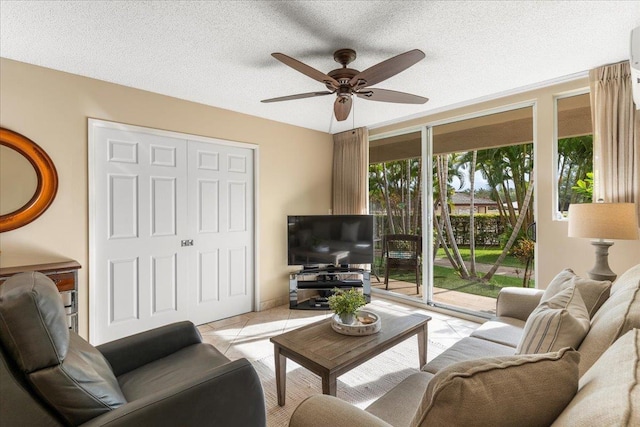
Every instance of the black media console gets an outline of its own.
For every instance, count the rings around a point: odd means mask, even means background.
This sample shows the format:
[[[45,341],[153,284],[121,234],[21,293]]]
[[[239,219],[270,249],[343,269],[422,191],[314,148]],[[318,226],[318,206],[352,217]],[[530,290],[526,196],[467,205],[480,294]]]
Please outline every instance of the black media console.
[[[290,309],[310,309],[329,310],[327,298],[333,293],[334,288],[346,289],[355,288],[361,288],[367,302],[370,302],[371,287],[370,284],[370,271],[352,268],[329,268],[325,269],[306,269],[290,274]]]

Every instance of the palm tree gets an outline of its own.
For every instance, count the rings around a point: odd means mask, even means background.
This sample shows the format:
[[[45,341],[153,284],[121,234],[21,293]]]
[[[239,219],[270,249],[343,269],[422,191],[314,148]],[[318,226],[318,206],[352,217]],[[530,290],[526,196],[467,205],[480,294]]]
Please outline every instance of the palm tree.
[[[370,183],[370,202],[379,208],[385,210],[388,224],[384,232],[396,233],[417,234],[421,207],[421,162],[419,158],[405,160],[379,163],[370,165],[369,171]]]
[[[453,260],[452,265],[459,273],[463,279],[469,279],[469,273],[459,250],[453,231],[450,217],[448,195],[447,189],[449,178],[448,173],[450,164],[455,164],[455,162],[450,162],[450,156],[455,158],[456,154],[448,155],[436,155],[436,164],[437,180],[439,187],[439,203],[444,232],[446,232],[453,255],[448,259]],[[459,173],[459,169],[456,169],[457,173]]]
[[[387,165],[383,161],[382,166],[382,173],[384,193],[386,210],[387,210],[387,217],[389,229],[391,230],[391,233],[395,233],[395,227],[393,218],[392,207],[390,199],[389,188],[389,182],[387,172]]]
[[[415,187],[413,191],[415,199],[415,201],[413,204],[413,220],[412,229],[415,230],[415,234],[419,234],[418,231],[420,229],[422,213],[422,160],[419,158],[414,159],[412,166],[412,176],[416,177],[415,183]]]
[[[591,198],[584,198],[583,196],[572,191],[572,187],[576,185],[578,179],[583,179],[587,173],[593,170],[593,138],[591,134],[577,137],[558,139],[558,209],[561,213],[567,211],[569,204],[579,202],[589,202]]]
[[[532,186],[529,180],[532,174],[532,144],[515,145],[465,153],[459,159],[458,168],[469,168],[470,182],[470,205],[469,226],[470,258],[470,278],[478,278],[475,266],[475,224],[474,213],[475,191],[475,170],[479,170],[493,191],[493,195],[498,204],[499,213],[504,223],[510,224],[512,232],[502,256],[498,260],[494,266],[494,272],[484,277],[483,280],[489,280],[508,252],[516,240],[521,229],[533,221],[531,206]]]
[[[498,204],[499,212],[504,223],[510,225],[512,232],[506,247],[507,253],[515,241],[520,230],[529,225],[534,220],[531,211],[532,184],[529,180],[532,174],[532,143],[470,152],[463,155],[453,153],[434,156],[433,196],[436,240],[434,239],[434,258],[438,248],[442,247],[453,268],[465,279],[477,279],[475,259],[475,173],[477,169],[487,181]],[[371,187],[371,194],[376,197],[380,206],[386,210],[388,221],[388,231],[395,234],[399,229],[406,233],[417,233],[420,215],[421,165],[420,158],[382,163],[370,167]],[[453,193],[453,177],[458,177],[462,186],[465,180],[462,168],[469,168],[471,192],[469,223],[471,262],[469,270],[461,255],[454,232],[450,213],[451,197]],[[494,273],[483,278],[487,281]],[[505,255],[498,259],[501,264]],[[441,215],[435,215],[439,208]]]
[[[469,170],[470,184],[470,197],[469,220],[469,234],[470,256],[470,274],[473,278],[477,277],[476,269],[475,250],[475,179],[475,175],[477,159],[477,150],[474,150],[470,164]]]
[[[492,198],[496,201],[499,214],[505,224],[509,215],[505,211],[506,202],[504,197],[499,189],[504,181],[504,175],[500,158],[500,156],[496,155],[497,149],[481,150],[477,155],[476,165],[484,180],[486,180],[492,192]]]
[[[529,176],[532,172],[533,168],[532,144],[515,145],[484,150],[478,152],[477,165],[483,177],[495,191],[494,195],[498,206],[499,213],[503,221],[513,228],[522,212],[528,212],[525,224],[525,229],[533,220],[533,215],[529,207],[524,209],[526,190]]]
[[[533,171],[531,171],[529,176],[530,178],[527,190],[526,189],[525,199],[522,206],[522,209],[514,226],[508,241],[507,242],[500,255],[492,267],[483,278],[484,281],[489,281],[493,276],[501,264],[517,238],[523,223],[532,198],[534,186]]]
[[[444,230],[444,214],[442,214],[442,209],[440,209],[441,213],[439,216],[437,213],[439,207],[443,204],[442,200],[448,200],[447,196],[441,196],[441,189],[440,185],[441,177],[437,170],[438,156],[433,157],[433,169],[434,174],[432,182],[433,184],[432,192],[433,206],[433,215],[436,235],[434,241],[434,245],[432,253],[434,261],[435,260],[439,247],[442,247],[447,258],[456,271],[459,269],[457,262],[453,257],[447,243]],[[446,188],[447,193],[453,193],[453,188],[450,184],[451,179],[449,177]],[[447,172],[448,177],[456,176],[460,171],[453,169]],[[462,176],[459,177],[462,181]]]

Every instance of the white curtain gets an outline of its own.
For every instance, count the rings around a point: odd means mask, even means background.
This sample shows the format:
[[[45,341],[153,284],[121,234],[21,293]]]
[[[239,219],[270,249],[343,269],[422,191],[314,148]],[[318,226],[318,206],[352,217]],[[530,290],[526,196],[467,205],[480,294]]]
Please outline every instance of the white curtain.
[[[333,214],[368,214],[368,175],[369,153],[369,137],[367,128],[363,127],[333,135],[334,137],[332,204]]]
[[[640,220],[640,115],[633,104],[630,67],[628,60],[619,63],[608,65],[591,70],[589,74],[594,143],[594,201],[602,200],[606,202],[635,202],[638,216]]]

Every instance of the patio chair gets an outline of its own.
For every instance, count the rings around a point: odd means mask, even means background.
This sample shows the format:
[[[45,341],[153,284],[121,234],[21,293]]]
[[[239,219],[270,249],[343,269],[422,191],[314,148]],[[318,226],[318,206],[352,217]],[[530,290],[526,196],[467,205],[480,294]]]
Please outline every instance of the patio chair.
[[[389,275],[391,270],[402,271],[414,271],[416,279],[416,292],[419,293],[420,281],[420,265],[422,250],[422,243],[421,236],[405,234],[388,234],[383,237],[383,256],[385,264],[385,289],[388,290]]]

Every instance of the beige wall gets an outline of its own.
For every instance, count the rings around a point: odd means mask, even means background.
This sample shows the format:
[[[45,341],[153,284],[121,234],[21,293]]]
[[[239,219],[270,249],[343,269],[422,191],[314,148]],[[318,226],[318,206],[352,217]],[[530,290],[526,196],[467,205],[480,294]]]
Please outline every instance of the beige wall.
[[[286,264],[286,214],[327,213],[330,207],[331,173],[333,141],[331,135],[109,83],[0,58],[0,125],[24,135],[40,145],[54,161],[59,175],[59,187],[57,196],[50,208],[37,220],[19,229],[0,234],[0,267],[60,259],[75,259],[84,267],[80,270],[79,301],[80,333],[86,337],[88,332],[88,246],[88,197],[87,118],[93,118],[260,145],[258,182],[259,212],[257,224],[259,233],[258,270],[256,275],[260,303],[263,308],[288,301],[288,268]]]
[[[451,120],[462,116],[518,103],[535,102],[534,112],[535,158],[535,213],[538,235],[536,249],[537,264],[536,283],[538,287],[545,288],[551,279],[563,268],[572,268],[576,273],[585,276],[587,271],[595,264],[595,251],[589,239],[567,238],[567,221],[556,221],[555,216],[555,204],[553,199],[554,179],[554,154],[553,150],[554,124],[554,96],[588,87],[587,77],[576,80],[472,105],[376,129],[370,129],[370,136],[445,120]],[[612,270],[619,274],[634,265],[640,263],[640,240],[635,241],[616,241],[609,251],[609,263]]]

